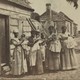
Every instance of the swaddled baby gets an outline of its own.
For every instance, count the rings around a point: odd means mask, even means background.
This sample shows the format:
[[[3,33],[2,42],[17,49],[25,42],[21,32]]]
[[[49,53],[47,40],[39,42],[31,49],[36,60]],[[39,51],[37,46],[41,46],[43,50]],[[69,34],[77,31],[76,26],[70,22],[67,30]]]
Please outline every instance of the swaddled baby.
[[[77,46],[77,44],[73,37],[69,36],[68,37],[67,44],[67,48],[75,48],[73,47]]]

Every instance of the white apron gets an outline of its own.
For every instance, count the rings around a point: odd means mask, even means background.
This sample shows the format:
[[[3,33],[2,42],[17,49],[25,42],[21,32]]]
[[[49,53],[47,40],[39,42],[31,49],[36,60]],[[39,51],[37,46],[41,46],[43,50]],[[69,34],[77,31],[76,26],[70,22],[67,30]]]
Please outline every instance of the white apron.
[[[30,62],[30,66],[35,66],[36,64],[36,56],[37,50],[41,49],[40,48],[39,43],[41,43],[40,39],[39,41],[35,43],[33,47],[31,47],[29,57]]]
[[[49,50],[53,52],[60,52],[61,50],[61,45],[59,40],[55,40],[57,41],[51,41]]]

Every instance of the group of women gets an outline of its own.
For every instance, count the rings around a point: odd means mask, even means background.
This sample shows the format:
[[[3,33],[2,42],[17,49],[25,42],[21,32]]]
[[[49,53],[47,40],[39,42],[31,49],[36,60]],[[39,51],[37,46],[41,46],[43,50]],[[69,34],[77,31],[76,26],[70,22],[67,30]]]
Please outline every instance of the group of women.
[[[40,31],[36,30],[37,31],[31,31],[31,38],[30,36],[27,40],[24,34],[22,34],[20,38],[18,38],[18,34],[19,34],[18,30],[14,30],[13,32],[13,36],[15,36],[11,38],[11,45],[10,47],[11,49],[10,54],[11,52],[10,57],[11,73],[13,75],[19,75],[26,74],[26,73],[35,75],[36,74],[42,74],[46,72],[47,71],[52,72],[62,70],[66,70],[77,69],[78,67],[77,60],[74,48],[76,45],[76,43],[72,37],[68,34],[66,30],[66,26],[62,26],[62,33],[58,34],[57,33],[55,28],[53,27],[55,26],[50,26],[48,29],[50,34],[51,35],[46,38],[41,35]]]

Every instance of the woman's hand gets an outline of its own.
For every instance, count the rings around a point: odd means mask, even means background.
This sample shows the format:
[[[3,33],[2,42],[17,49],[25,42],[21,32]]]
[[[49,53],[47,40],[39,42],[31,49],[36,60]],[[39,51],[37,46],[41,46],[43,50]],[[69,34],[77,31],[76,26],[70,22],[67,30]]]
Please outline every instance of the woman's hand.
[[[67,40],[69,38],[67,37],[61,37],[60,40]]]

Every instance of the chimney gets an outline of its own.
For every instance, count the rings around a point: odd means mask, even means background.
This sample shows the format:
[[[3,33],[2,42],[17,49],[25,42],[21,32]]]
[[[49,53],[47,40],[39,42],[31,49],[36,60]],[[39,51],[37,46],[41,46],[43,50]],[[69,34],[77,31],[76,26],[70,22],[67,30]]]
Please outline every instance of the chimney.
[[[51,5],[52,4],[48,3],[46,5],[46,11],[49,10],[51,10]]]
[[[52,4],[48,3],[46,5],[46,10],[49,22],[50,21],[51,21],[52,14],[51,11],[51,5]]]

